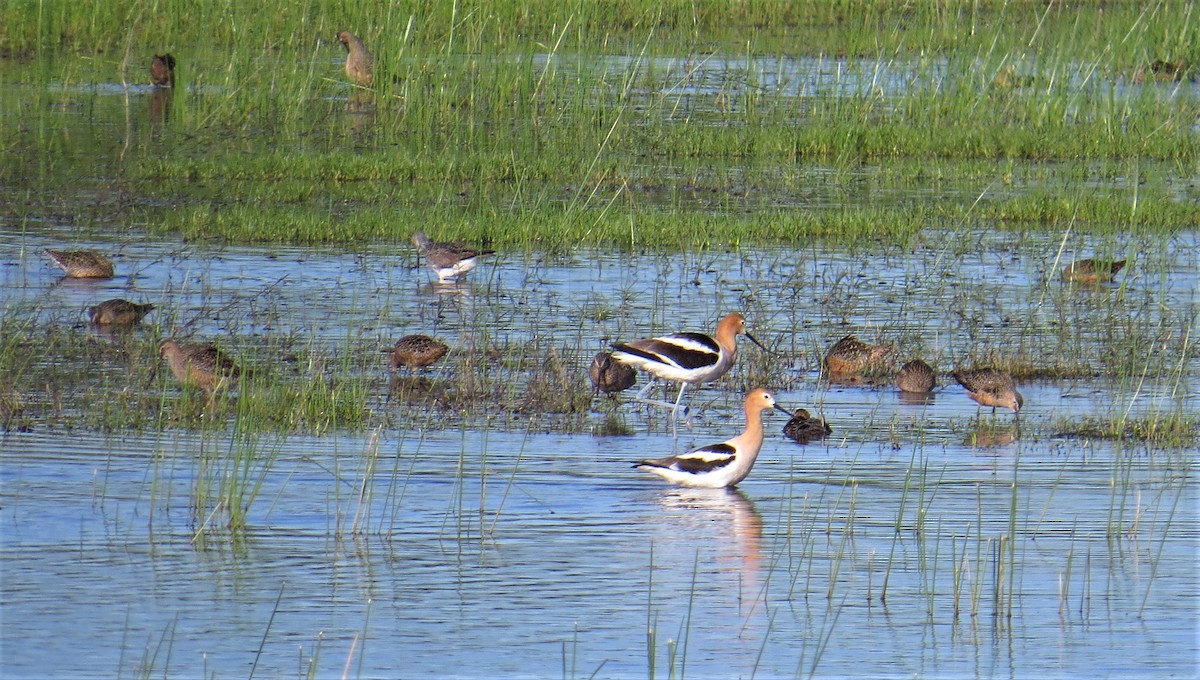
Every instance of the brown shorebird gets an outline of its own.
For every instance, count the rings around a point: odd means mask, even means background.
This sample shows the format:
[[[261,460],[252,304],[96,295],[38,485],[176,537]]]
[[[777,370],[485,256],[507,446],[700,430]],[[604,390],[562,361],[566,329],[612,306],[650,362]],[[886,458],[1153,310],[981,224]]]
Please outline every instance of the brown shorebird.
[[[433,242],[421,229],[413,234],[412,239],[418,250],[426,259],[430,267],[437,274],[440,283],[449,279],[468,272],[478,264],[478,257],[494,254],[494,251],[487,250],[481,251],[469,248],[458,242]]]
[[[636,373],[635,369],[615,359],[610,351],[601,351],[594,356],[589,368],[589,377],[595,391],[610,394],[624,390],[634,385],[636,381]]]
[[[1023,403],[1023,398],[1016,389],[1015,381],[1008,373],[992,368],[984,368],[972,370],[956,370],[952,374],[956,381],[966,389],[968,396],[982,406],[991,406],[994,412],[997,407],[1009,408],[1018,415]]]
[[[746,397],[744,404],[746,427],[742,433],[724,442],[701,447],[679,455],[633,463],[634,467],[657,475],[676,484],[692,487],[712,488],[733,487],[747,477],[760,451],[764,438],[762,411],[772,408],[791,415],[776,403],[772,394],[763,388],[753,389]]]
[[[646,371],[656,378],[680,383],[679,393],[674,404],[663,401],[650,400],[646,396],[654,384],[654,379],[640,390],[636,398],[639,402],[672,409],[673,423],[683,394],[689,384],[696,385],[717,380],[730,369],[736,356],[736,336],[744,335],[761,348],[766,349],[747,331],[744,316],[735,312],[721,319],[716,328],[715,339],[705,334],[692,332],[676,333],[658,337],[613,344],[613,357],[621,362]]]
[[[914,359],[903,365],[897,375],[896,384],[900,391],[911,393],[930,393],[936,385],[936,378],[934,370],[925,362],[919,359]]]
[[[1189,62],[1184,59],[1178,59],[1173,62],[1159,59],[1150,63],[1148,67],[1139,68],[1134,77],[1134,82],[1141,83],[1146,81],[1169,82],[1181,82],[1186,79],[1193,79],[1193,75],[1189,75]]]
[[[429,336],[417,334],[403,336],[397,341],[389,356],[389,368],[393,373],[401,366],[413,369],[430,366],[444,356],[450,350],[447,345]]]
[[[802,408],[796,411],[791,419],[787,422],[782,430],[784,434],[798,443],[804,444],[821,439],[832,433],[832,429],[827,422],[819,418],[813,418],[806,409]]]
[[[105,325],[130,326],[139,322],[150,312],[154,309],[154,305],[149,303],[139,304],[122,299],[110,299],[88,309],[89,320],[96,325]]]
[[[834,344],[828,351],[824,359],[824,363],[828,373],[840,376],[854,375],[867,371],[873,371],[881,369],[886,365],[888,356],[894,349],[893,345],[872,345],[861,341],[853,335],[847,335]]]
[[[175,81],[175,58],[170,53],[163,55],[154,55],[151,62],[150,69],[151,81],[155,87],[174,87]]]
[[[65,271],[68,277],[75,278],[110,278],[114,276],[114,269],[112,263],[102,255],[93,250],[69,251],[62,251],[46,249],[45,253],[54,263]]]
[[[1114,261],[1107,261],[1090,258],[1076,261],[1066,266],[1061,273],[1061,281],[1085,284],[1095,284],[1112,281],[1115,276],[1126,264],[1126,260]]]
[[[180,344],[168,338],[160,346],[160,355],[166,358],[173,374],[182,384],[195,386],[212,395],[219,389],[232,388],[237,384],[240,374],[239,367],[213,344]]]
[[[371,87],[373,83],[373,57],[371,53],[366,47],[362,40],[350,31],[342,31],[337,34],[337,39],[347,48],[347,55],[345,65],[345,73],[355,84],[361,87]]]

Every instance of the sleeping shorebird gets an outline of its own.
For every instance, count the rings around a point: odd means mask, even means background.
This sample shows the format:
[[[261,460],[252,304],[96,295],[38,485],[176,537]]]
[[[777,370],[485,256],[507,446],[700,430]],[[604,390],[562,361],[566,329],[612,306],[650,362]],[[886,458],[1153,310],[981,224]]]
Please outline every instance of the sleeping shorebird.
[[[150,73],[152,84],[157,88],[170,88],[174,86],[175,82],[175,58],[170,53],[163,55],[154,55],[151,62],[150,69]]]
[[[589,367],[589,378],[596,392],[611,394],[624,390],[635,384],[636,380],[636,371],[630,366],[616,360],[612,353],[608,351],[602,351],[595,355]]]
[[[236,386],[240,373],[239,367],[213,344],[180,344],[168,338],[160,346],[160,355],[167,359],[172,372],[178,381],[185,385],[192,385],[212,395],[218,390]]]
[[[919,359],[914,359],[903,365],[897,375],[896,384],[900,391],[909,393],[920,394],[932,392],[936,384],[936,376],[934,370],[925,362]]]
[[[122,299],[110,299],[89,308],[88,313],[90,322],[95,325],[131,326],[141,321],[148,313],[154,309],[154,305],[149,303],[139,304]]]
[[[803,444],[823,438],[832,433],[832,429],[827,422],[819,418],[813,418],[806,409],[802,408],[797,410],[785,425],[782,431],[787,436],[798,443]]]
[[[1086,284],[1095,284],[1112,281],[1116,274],[1125,266],[1127,260],[1113,261],[1106,261],[1090,258],[1076,261],[1066,266],[1062,271],[1060,276],[1062,281]]]
[[[847,335],[834,344],[828,351],[824,359],[824,363],[828,373],[837,376],[853,376],[868,370],[877,370],[885,366],[887,357],[894,349],[893,345],[872,345],[861,341],[853,335]]]
[[[1023,398],[1016,389],[1015,382],[1010,374],[992,368],[984,368],[972,370],[956,370],[952,374],[956,381],[965,388],[970,398],[982,406],[991,406],[994,414],[996,407],[1008,408],[1018,415],[1023,404]]]
[[[92,250],[64,251],[45,249],[44,253],[71,278],[110,278],[114,276],[114,268],[111,262],[97,251]]]
[[[733,487],[747,477],[761,449],[764,437],[762,411],[773,408],[789,415],[787,411],[778,405],[770,392],[762,388],[756,388],[747,395],[744,403],[746,427],[741,434],[724,442],[701,447],[680,455],[633,463],[634,467],[657,475],[671,482],[685,486],[711,488]]]
[[[494,251],[487,250],[481,251],[469,248],[460,243],[452,242],[433,242],[422,229],[413,234],[412,239],[418,250],[425,258],[441,283],[473,269],[478,263],[478,257],[494,254]]]
[[[373,83],[373,56],[359,37],[349,31],[342,31],[337,34],[337,39],[347,48],[347,55],[345,65],[345,73],[355,84],[361,87],[371,87]]]
[[[429,366],[436,362],[448,352],[449,348],[446,344],[426,335],[413,334],[404,336],[397,341],[389,356],[389,368],[393,373],[401,366],[413,369]]]
[[[740,313],[730,313],[717,324],[715,339],[705,334],[688,332],[613,344],[613,357],[621,362],[646,371],[656,378],[680,383],[680,390],[674,404],[663,401],[651,400],[645,397],[654,384],[653,379],[635,397],[640,402],[672,409],[672,419],[676,416],[683,394],[689,384],[696,385],[718,379],[730,369],[736,356],[736,335],[744,335],[761,348],[767,351],[746,329],[746,321]]]

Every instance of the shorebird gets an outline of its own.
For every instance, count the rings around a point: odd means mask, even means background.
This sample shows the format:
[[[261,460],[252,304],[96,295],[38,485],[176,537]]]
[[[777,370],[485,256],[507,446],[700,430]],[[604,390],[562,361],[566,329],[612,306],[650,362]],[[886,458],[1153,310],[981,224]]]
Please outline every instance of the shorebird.
[[[151,80],[154,86],[162,88],[170,87],[174,87],[175,81],[175,58],[170,53],[163,55],[154,55],[151,62],[150,69]]]
[[[1016,389],[1015,382],[1010,374],[992,368],[984,368],[972,370],[956,370],[952,374],[956,381],[966,389],[968,396],[982,406],[991,406],[994,414],[996,407],[1008,408],[1018,415],[1023,403],[1023,398]]]
[[[762,388],[756,388],[746,396],[744,404],[746,427],[742,433],[733,438],[721,443],[704,446],[679,455],[633,463],[634,467],[657,475],[671,482],[685,486],[711,488],[733,487],[747,477],[761,449],[764,437],[762,411],[773,408],[789,415],[787,411],[778,405],[770,392]]]
[[[458,242],[434,242],[427,236],[423,230],[419,230],[412,235],[412,240],[418,250],[426,259],[429,265],[438,277],[440,283],[449,279],[468,272],[478,264],[478,257],[494,254],[494,251],[487,250],[481,251],[469,248]]]
[[[806,409],[802,408],[797,410],[786,424],[782,430],[784,434],[798,443],[803,444],[823,438],[832,433],[832,429],[827,422],[819,418],[813,418]]]
[[[1065,267],[1061,273],[1061,281],[1085,284],[1095,284],[1112,281],[1115,276],[1126,264],[1126,260],[1112,261],[1106,261],[1090,258],[1073,262]]]
[[[589,378],[596,392],[610,394],[624,390],[634,385],[636,381],[636,371],[630,366],[615,359],[612,352],[602,351],[595,355],[589,367]]]
[[[155,308],[151,303],[139,304],[122,299],[110,299],[88,308],[88,315],[91,323],[97,325],[132,325],[137,323]]]
[[[663,401],[651,400],[645,397],[654,384],[654,379],[641,389],[636,398],[640,402],[672,409],[672,417],[676,416],[683,394],[689,384],[695,385],[716,380],[729,370],[736,357],[736,335],[744,335],[762,349],[767,350],[746,329],[746,321],[740,313],[730,313],[717,324],[715,339],[705,334],[688,332],[613,344],[613,357],[621,362],[646,371],[656,378],[680,383],[680,390],[674,404]]]
[[[362,40],[350,31],[342,31],[337,34],[337,39],[347,48],[347,55],[345,65],[345,73],[355,84],[361,87],[371,87],[373,83],[373,57],[371,53],[366,47]]]
[[[235,387],[240,375],[239,367],[213,344],[180,344],[170,338],[160,344],[160,355],[167,359],[172,372],[178,381],[185,385],[191,385],[199,388],[211,395],[220,389]]]
[[[67,276],[73,278],[110,278],[114,276],[114,269],[112,263],[106,258],[94,250],[64,251],[45,249],[45,253],[54,263],[65,271]]]
[[[894,350],[893,345],[872,345],[861,341],[853,335],[847,335],[839,340],[828,350],[824,359],[824,363],[828,373],[841,376],[855,375],[867,370],[876,370],[881,368],[885,365],[887,356]]]
[[[900,391],[920,394],[932,392],[936,384],[936,378],[934,370],[925,362],[919,359],[914,359],[903,365],[897,375],[896,384]]]
[[[404,336],[397,341],[389,356],[389,368],[393,373],[401,366],[413,369],[429,366],[436,362],[448,352],[449,348],[446,344],[426,335],[413,334]]]

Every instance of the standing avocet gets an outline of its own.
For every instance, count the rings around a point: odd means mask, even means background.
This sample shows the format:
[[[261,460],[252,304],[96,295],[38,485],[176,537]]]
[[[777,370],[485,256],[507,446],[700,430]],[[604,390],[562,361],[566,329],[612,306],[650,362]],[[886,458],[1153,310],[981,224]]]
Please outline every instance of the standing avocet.
[[[634,463],[634,467],[657,475],[671,482],[685,486],[711,488],[733,487],[748,476],[760,452],[764,437],[762,411],[773,408],[791,416],[788,412],[777,404],[772,394],[764,388],[756,388],[747,395],[744,403],[746,427],[741,434],[722,443],[707,445],[679,455]]]
[[[736,357],[736,335],[744,335],[761,348],[767,350],[746,329],[746,321],[740,313],[730,313],[717,324],[715,339],[705,334],[690,332],[678,333],[657,337],[613,344],[613,357],[622,362],[646,371],[656,378],[681,383],[675,404],[645,398],[655,381],[651,381],[638,392],[636,399],[641,402],[672,409],[673,419],[677,411],[686,387],[716,380],[729,370]]]

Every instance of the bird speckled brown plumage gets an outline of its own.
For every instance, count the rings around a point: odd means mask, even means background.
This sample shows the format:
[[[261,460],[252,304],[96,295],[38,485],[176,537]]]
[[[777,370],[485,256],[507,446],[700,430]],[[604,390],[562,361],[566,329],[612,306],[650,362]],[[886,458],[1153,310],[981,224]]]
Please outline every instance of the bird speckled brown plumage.
[[[614,358],[611,352],[601,351],[595,355],[589,367],[589,378],[596,391],[610,394],[624,390],[634,385],[636,381],[636,370]]]
[[[180,344],[168,338],[160,346],[160,355],[166,358],[173,374],[183,384],[197,387],[211,394],[220,389],[233,388],[237,383],[240,373],[239,367],[213,344]]]
[[[1112,281],[1115,276],[1126,264],[1126,260],[1112,261],[1106,261],[1090,258],[1076,261],[1066,266],[1061,273],[1062,281],[1086,284],[1095,284]]]
[[[88,316],[92,324],[99,325],[132,325],[141,321],[148,313],[154,309],[154,305],[149,303],[139,304],[122,299],[110,299],[88,308]]]
[[[993,368],[982,368],[973,370],[956,370],[952,374],[956,381],[966,389],[968,396],[982,406],[991,406],[994,412],[996,407],[1008,408],[1019,414],[1024,400],[1017,390],[1013,377],[1007,373]]]
[[[832,429],[823,419],[815,418],[803,407],[795,411],[792,418],[787,422],[782,430],[784,434],[798,443],[802,444],[821,439],[832,433]]]
[[[152,84],[157,87],[174,87],[175,81],[175,68],[176,62],[174,57],[170,53],[163,55],[154,55],[151,62],[150,69],[150,73]]]
[[[879,370],[887,366],[887,358],[894,349],[893,345],[872,345],[861,341],[853,335],[847,335],[834,344],[828,351],[824,360],[825,367],[829,373],[839,375],[850,375]]]
[[[64,251],[45,249],[45,254],[71,278],[110,278],[114,276],[114,267],[108,259],[94,250]]]
[[[426,335],[414,334],[404,336],[397,341],[389,356],[389,370],[396,371],[401,365],[410,369],[425,367],[431,365],[440,359],[448,352],[449,348],[446,344]]]
[[[456,242],[436,242],[431,240],[423,230],[419,230],[412,235],[413,243],[424,257],[441,282],[467,272],[477,265],[479,257],[494,254],[494,251],[486,250],[482,251],[473,249]]]
[[[897,375],[896,384],[901,391],[912,393],[927,393],[932,391],[936,384],[936,376],[934,370],[925,362],[919,359],[914,359],[903,365]]]
[[[337,34],[337,38],[347,49],[345,68],[346,75],[357,85],[363,87],[371,87],[373,83],[373,56],[359,37],[349,31],[342,31]]]

